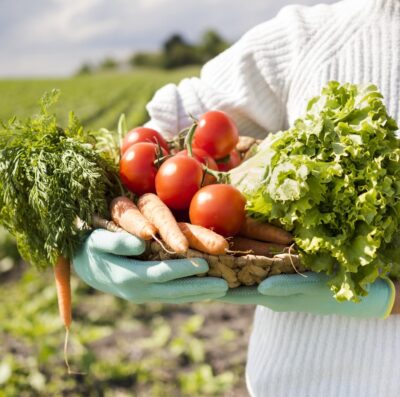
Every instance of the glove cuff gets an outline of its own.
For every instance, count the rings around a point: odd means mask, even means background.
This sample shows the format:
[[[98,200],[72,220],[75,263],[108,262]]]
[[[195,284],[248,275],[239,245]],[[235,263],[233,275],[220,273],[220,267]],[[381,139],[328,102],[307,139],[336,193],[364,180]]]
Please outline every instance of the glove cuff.
[[[388,305],[385,313],[384,314],[383,319],[385,319],[390,316],[391,313],[394,305],[396,295],[396,291],[394,283],[388,278],[386,279],[385,279],[390,289],[390,293]]]

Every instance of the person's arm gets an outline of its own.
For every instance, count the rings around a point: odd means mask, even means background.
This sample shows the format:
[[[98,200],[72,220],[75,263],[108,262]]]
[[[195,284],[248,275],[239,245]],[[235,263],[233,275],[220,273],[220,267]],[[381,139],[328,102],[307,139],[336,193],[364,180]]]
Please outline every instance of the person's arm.
[[[202,67],[200,78],[186,78],[177,85],[169,84],[158,90],[147,106],[150,119],[148,125],[158,130],[167,137],[171,137],[179,131],[191,124],[190,114],[197,118],[209,109],[226,111],[237,124],[241,135],[264,137],[268,131],[275,131],[284,127],[286,122],[286,104],[291,72],[301,55],[300,51],[311,36],[315,23],[312,13],[316,11],[306,7],[290,6],[283,9],[275,18],[256,27],[250,31],[231,47]],[[314,18],[321,24],[321,18]]]

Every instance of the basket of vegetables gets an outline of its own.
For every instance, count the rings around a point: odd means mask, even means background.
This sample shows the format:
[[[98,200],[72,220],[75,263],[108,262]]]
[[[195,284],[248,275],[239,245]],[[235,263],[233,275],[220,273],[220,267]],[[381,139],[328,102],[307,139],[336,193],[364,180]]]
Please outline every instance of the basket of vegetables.
[[[113,231],[124,230],[146,240],[148,244],[143,259],[160,260],[193,257],[205,258],[210,268],[207,275],[225,278],[231,288],[241,285],[254,285],[269,275],[303,270],[293,245],[293,238],[290,233],[272,224],[258,222],[247,216],[245,208],[246,200],[239,190],[229,184],[229,171],[239,165],[246,156],[250,156],[258,143],[252,137],[240,137],[232,120],[223,112],[212,111],[206,113],[188,129],[178,134],[178,138],[167,143],[157,131],[149,128],[139,127],[126,134],[122,142],[119,166],[121,180],[129,191],[134,194],[135,201],[125,196],[115,198],[110,205],[111,222],[96,218],[96,225]],[[209,141],[198,143],[200,133],[211,137]],[[220,146],[221,141],[228,143],[225,147]],[[214,131],[222,131],[221,137]],[[217,122],[221,127],[215,126]]]
[[[121,144],[121,156],[118,160],[121,180],[124,185],[134,196],[134,201],[125,196],[114,199],[110,206],[111,222],[101,220],[95,225],[113,230],[124,230],[149,242],[143,259],[159,260],[203,257],[210,265],[207,275],[225,278],[231,288],[259,283],[269,275],[299,271],[303,270],[294,246],[292,234],[275,225],[256,221],[246,215],[246,200],[242,193],[229,183],[229,171],[236,167],[256,149],[257,141],[250,137],[240,137],[236,125],[226,113],[219,111],[209,111],[193,122],[192,126],[180,132],[174,140],[168,142],[154,129],[142,127],[136,128],[125,134]]]
[[[148,128],[138,128],[128,132],[122,117],[116,133],[104,130],[87,132],[72,113],[67,127],[61,128],[49,110],[59,93],[53,92],[42,97],[40,114],[25,121],[14,119],[0,125],[0,222],[16,238],[20,252],[25,260],[42,269],[53,265],[59,294],[60,311],[67,330],[71,322],[69,278],[69,263],[90,228],[102,227],[116,232],[124,230],[148,241],[144,259],[164,259],[184,257],[204,257],[210,266],[207,275],[225,278],[231,288],[256,284],[271,275],[309,270],[330,275],[328,285],[336,299],[357,301],[368,292],[368,285],[380,277],[399,277],[400,240],[397,232],[400,220],[400,143],[396,136],[397,123],[388,115],[380,93],[374,85],[341,84],[331,81],[318,97],[311,99],[303,116],[295,121],[290,129],[270,134],[261,143],[250,137],[239,137],[239,131],[228,115],[219,111],[207,112],[169,143],[157,132]]]

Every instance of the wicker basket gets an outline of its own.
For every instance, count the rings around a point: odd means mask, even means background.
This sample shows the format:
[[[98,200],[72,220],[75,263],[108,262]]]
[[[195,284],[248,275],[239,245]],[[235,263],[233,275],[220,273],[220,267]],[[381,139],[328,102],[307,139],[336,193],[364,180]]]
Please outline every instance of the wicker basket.
[[[299,257],[294,250],[287,247],[281,252],[265,256],[255,255],[251,254],[239,255],[235,253],[217,256],[205,254],[190,248],[184,255],[168,252],[156,241],[148,241],[145,253],[139,257],[144,260],[164,260],[184,258],[204,258],[207,262],[209,266],[209,271],[198,276],[206,276],[219,277],[226,280],[230,288],[234,288],[243,285],[249,286],[261,283],[261,281],[270,276],[283,273],[292,273],[305,271],[304,266],[300,262]],[[255,148],[259,142],[256,138],[242,136],[239,140],[237,148],[243,159],[250,157],[254,152]],[[95,217],[93,220],[96,227],[105,228],[112,231],[120,231],[121,229],[112,222]]]
[[[147,244],[147,249],[140,258],[150,260],[163,260],[185,258],[204,258],[207,262],[209,266],[209,271],[199,276],[207,276],[220,277],[226,280],[230,288],[234,288],[243,285],[249,286],[258,284],[266,278],[270,276],[282,273],[290,273],[301,272],[305,270],[304,266],[300,263],[298,255],[287,252],[283,252],[269,257],[249,254],[241,256],[227,255],[213,256],[191,249],[189,249],[185,255],[177,254],[171,254],[165,251],[158,242],[152,241]]]
[[[258,284],[266,278],[270,276],[282,273],[292,273],[305,271],[304,266],[300,263],[299,256],[290,252],[289,248],[283,252],[268,256],[264,256],[248,254],[243,256],[227,255],[213,256],[191,249],[184,255],[174,254],[167,253],[158,243],[153,241],[148,243],[146,251],[142,258],[152,260],[163,260],[183,258],[191,258],[202,257],[208,262],[209,268],[209,272],[200,276],[207,276],[220,277],[226,280],[230,288],[234,288],[243,285],[249,286]],[[244,136],[240,136],[239,141],[236,148],[244,159],[251,157],[260,140],[252,137]]]

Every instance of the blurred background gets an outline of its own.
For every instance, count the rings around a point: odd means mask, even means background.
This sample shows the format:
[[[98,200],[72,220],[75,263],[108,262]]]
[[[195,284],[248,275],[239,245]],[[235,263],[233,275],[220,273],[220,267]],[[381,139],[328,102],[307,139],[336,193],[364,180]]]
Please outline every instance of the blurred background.
[[[55,290],[51,273],[39,273],[20,260],[13,239],[0,228],[0,396],[29,396],[247,396],[244,377],[247,344],[251,330],[254,307],[207,303],[187,305],[135,305],[92,290],[73,276],[73,323],[70,344],[70,358],[74,369],[86,372],[86,376],[67,376],[62,355],[64,332],[58,316]],[[125,113],[129,128],[145,123],[147,117],[145,106],[158,88],[167,83],[198,75],[202,65],[226,48],[252,27],[273,17],[283,6],[294,3],[307,5],[335,2],[312,0],[249,0],[245,2],[237,0],[117,0],[113,1],[99,0],[0,0],[0,120],[28,116],[37,110],[37,101],[46,90],[58,87],[63,95],[55,110],[62,124],[66,119],[72,109],[88,129],[115,128],[120,114]]]

